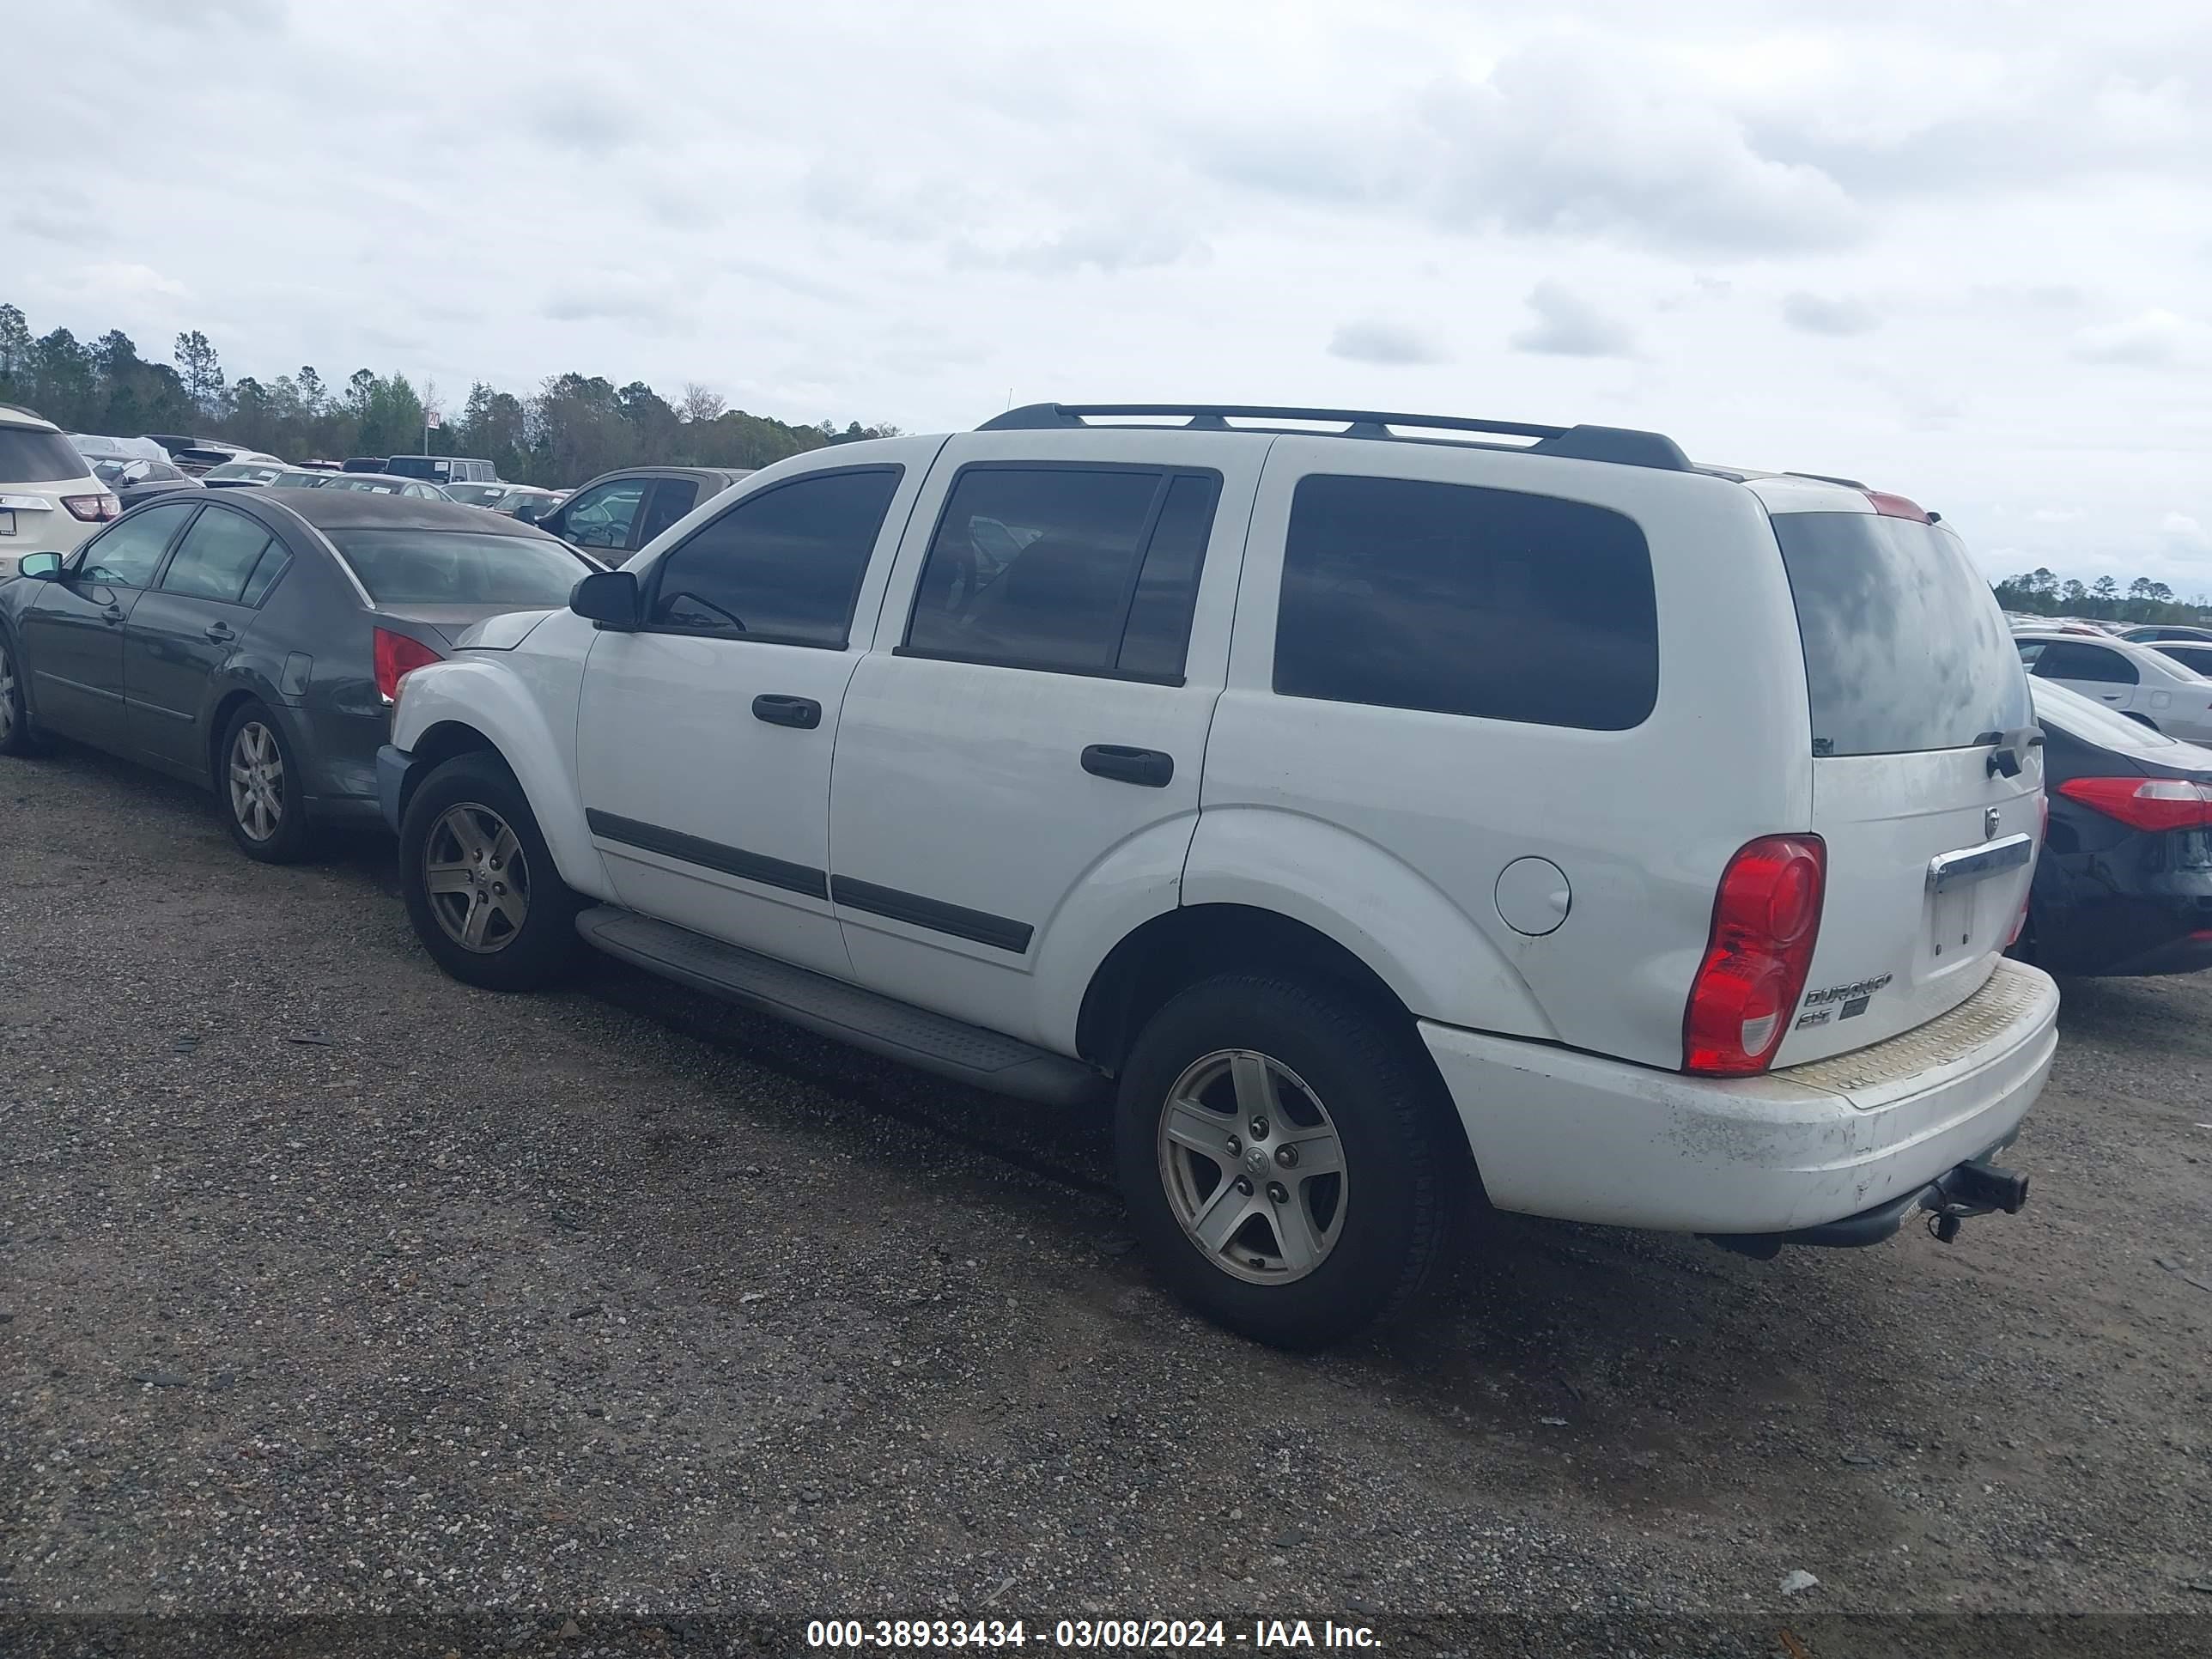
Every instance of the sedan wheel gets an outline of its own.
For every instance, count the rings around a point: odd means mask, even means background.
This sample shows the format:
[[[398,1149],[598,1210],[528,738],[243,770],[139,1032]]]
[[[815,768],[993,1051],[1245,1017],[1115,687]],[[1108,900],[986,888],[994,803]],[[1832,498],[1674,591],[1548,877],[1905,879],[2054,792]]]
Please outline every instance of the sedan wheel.
[[[1283,1062],[1257,1051],[1229,1048],[1206,1054],[1188,1066],[1172,1086],[1159,1120],[1157,1150],[1160,1176],[1175,1219],[1217,1268],[1246,1282],[1279,1285],[1306,1277],[1328,1260],[1342,1231],[1348,1197],[1345,1155],[1336,1127],[1317,1095]]]
[[[17,688],[14,660],[4,641],[0,641],[0,747],[5,747],[15,737],[17,723]]]
[[[238,727],[229,751],[228,769],[229,798],[234,821],[246,837],[258,844],[271,841],[284,825],[285,775],[283,761],[274,733],[258,720],[248,720]]]
[[[516,832],[496,811],[477,802],[459,802],[446,809],[434,822],[424,843],[422,874],[431,912],[446,937],[469,951],[487,954],[501,951],[521,932],[528,915],[530,890],[529,868]]]

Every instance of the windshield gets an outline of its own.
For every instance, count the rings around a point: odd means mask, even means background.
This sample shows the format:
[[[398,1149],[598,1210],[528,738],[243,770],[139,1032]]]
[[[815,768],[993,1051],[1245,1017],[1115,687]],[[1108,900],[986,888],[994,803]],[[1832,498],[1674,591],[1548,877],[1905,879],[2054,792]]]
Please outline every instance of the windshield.
[[[1976,746],[2028,725],[2033,718],[2026,672],[1994,596],[1954,535],[1933,524],[1872,514],[1777,514],[1772,521],[1791,586],[1804,653],[1816,757],[1911,752]]]
[[[458,483],[441,486],[449,498],[459,503],[481,507],[494,504],[507,493],[507,485],[495,483],[488,484]]]
[[[337,529],[325,531],[376,603],[391,605],[495,605],[518,609],[566,605],[572,587],[591,568],[560,544],[533,536],[420,529]]]
[[[2038,719],[2057,726],[2070,736],[2100,746],[2124,750],[2145,750],[2179,746],[2178,740],[2088,697],[2048,680],[2033,681],[2033,702]]]
[[[265,483],[277,477],[284,469],[279,466],[261,463],[230,462],[213,467],[204,477],[216,480],[240,479]]]
[[[0,483],[39,483],[74,481],[89,477],[92,469],[72,445],[58,433],[27,428],[0,426]]]

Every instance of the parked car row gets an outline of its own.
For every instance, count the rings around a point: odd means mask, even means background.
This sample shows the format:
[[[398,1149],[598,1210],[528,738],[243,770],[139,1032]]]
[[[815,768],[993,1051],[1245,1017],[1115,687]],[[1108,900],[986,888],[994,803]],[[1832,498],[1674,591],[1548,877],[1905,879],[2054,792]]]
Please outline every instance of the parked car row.
[[[2014,637],[1953,530],[1903,497],[1832,481],[1694,465],[1660,434],[1309,410],[1040,405],[955,435],[849,443],[744,476],[647,468],[592,481],[531,526],[482,508],[355,489],[261,486],[155,500],[0,587],[0,750],[72,735],[213,786],[240,847],[263,860],[295,856],[313,821],[382,809],[417,938],[456,978],[505,991],[550,983],[590,946],[706,991],[1002,1093],[1112,1110],[1131,1220],[1164,1280],[1224,1324],[1286,1346],[1334,1340],[1413,1296],[1462,1197],[1540,1216],[1701,1233],[1742,1253],[1879,1242],[1917,1212],[1947,1241],[1969,1217],[2021,1208],[2028,1182],[1996,1162],[2044,1082],[2056,1042],[2052,967],[2163,972],[2212,944],[2211,756],[2142,722],[2197,713],[2170,657],[2173,685],[2075,696],[2063,635]]]

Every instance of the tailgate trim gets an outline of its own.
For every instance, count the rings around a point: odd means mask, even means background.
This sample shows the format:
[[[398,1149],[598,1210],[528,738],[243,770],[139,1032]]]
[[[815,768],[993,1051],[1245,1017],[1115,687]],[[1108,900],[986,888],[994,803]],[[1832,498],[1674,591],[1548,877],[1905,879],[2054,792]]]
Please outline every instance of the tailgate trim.
[[[2027,865],[2033,856],[2035,838],[2022,832],[1976,848],[1938,855],[1929,861],[1926,879],[1927,890],[1938,894]]]

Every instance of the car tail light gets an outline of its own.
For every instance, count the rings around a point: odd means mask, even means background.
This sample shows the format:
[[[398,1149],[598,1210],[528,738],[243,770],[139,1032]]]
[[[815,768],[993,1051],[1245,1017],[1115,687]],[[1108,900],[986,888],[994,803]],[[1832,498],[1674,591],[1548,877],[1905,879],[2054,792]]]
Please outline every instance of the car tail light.
[[[441,653],[408,635],[380,628],[374,629],[374,677],[379,694],[387,706],[396,701],[400,680],[412,671],[442,659]]]
[[[103,522],[112,520],[119,516],[121,509],[118,498],[111,493],[103,492],[96,495],[67,496],[62,497],[62,504],[77,520],[88,522]]]
[[[1872,490],[1863,492],[1872,504],[1877,515],[1894,517],[1924,523],[1933,523],[1930,514],[1911,500],[1894,494]]]
[[[1776,836],[1754,840],[1735,854],[1719,881],[1707,949],[1692,985],[1685,1013],[1683,1071],[1718,1077],[1752,1074],[1766,1070],[1788,1028],[1789,1018],[1803,989],[1819,928],[1825,889],[1825,843],[1813,836]]]
[[[2076,778],[2060,782],[2057,792],[2075,801],[2143,831],[2160,832],[2212,826],[2212,785],[2179,779],[2148,779],[2137,777]]]

